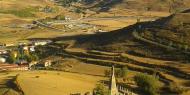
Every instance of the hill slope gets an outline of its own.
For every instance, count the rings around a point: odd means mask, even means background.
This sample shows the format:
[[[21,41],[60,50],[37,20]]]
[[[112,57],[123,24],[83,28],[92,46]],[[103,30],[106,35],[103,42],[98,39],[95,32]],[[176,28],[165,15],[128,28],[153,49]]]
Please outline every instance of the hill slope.
[[[75,38],[76,40],[74,47],[78,47],[88,49],[95,49],[104,51],[119,52],[126,52],[137,55],[157,58],[184,60],[188,60],[189,52],[190,32],[188,32],[190,27],[189,25],[190,21],[188,19],[190,18],[190,14],[188,13],[178,13],[180,14],[175,14],[165,18],[158,19],[157,21],[151,22],[143,22],[132,25],[128,27],[107,33],[98,33],[94,35],[83,35],[71,37],[63,37],[55,39],[57,40],[66,40]]]
[[[136,9],[140,10],[155,11],[168,11],[173,12],[185,9],[190,7],[190,1],[188,0],[81,0],[83,1],[82,3],[83,7],[87,8],[90,9],[88,8],[95,9],[99,9],[103,8],[103,10],[106,10],[107,8],[111,8],[128,9]],[[57,0],[60,1],[62,0]]]

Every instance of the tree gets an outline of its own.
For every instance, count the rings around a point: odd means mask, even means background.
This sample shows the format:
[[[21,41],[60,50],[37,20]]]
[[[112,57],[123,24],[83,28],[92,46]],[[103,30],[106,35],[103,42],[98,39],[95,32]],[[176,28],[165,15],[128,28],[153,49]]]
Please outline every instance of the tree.
[[[116,68],[115,71],[115,76],[118,78],[124,78],[125,79],[127,77],[128,69],[126,66],[122,68]],[[109,70],[105,70],[104,73],[106,77],[110,77],[111,75],[111,71]]]
[[[29,54],[28,55],[27,53],[26,58],[28,62],[37,61],[39,59],[37,55],[38,54],[32,53]]]
[[[108,88],[107,88],[101,83],[99,83],[99,85],[98,83],[94,89],[94,94],[97,95],[109,95],[109,91]]]
[[[173,46],[173,42],[171,41],[169,41],[169,47],[172,47]]]
[[[127,66],[125,66],[121,69],[122,77],[125,81],[126,80],[128,72],[128,70]]]
[[[146,92],[146,95],[158,95],[158,93],[157,93],[160,87],[160,83],[158,79],[158,78],[155,77],[151,75],[143,74],[137,74],[134,78],[134,79],[137,84],[141,89],[145,94]]]
[[[9,54],[8,61],[10,63],[15,63],[17,59],[18,54],[19,53],[15,51],[11,51]]]
[[[65,20],[65,16],[63,15],[58,15],[54,18],[57,20]]]
[[[81,13],[82,12],[81,9],[77,8],[75,10],[76,13]]]
[[[115,76],[118,78],[122,78],[122,71],[119,67],[119,69],[115,69]]]
[[[185,52],[186,51],[188,51],[188,47],[189,49],[188,45],[184,45]]]

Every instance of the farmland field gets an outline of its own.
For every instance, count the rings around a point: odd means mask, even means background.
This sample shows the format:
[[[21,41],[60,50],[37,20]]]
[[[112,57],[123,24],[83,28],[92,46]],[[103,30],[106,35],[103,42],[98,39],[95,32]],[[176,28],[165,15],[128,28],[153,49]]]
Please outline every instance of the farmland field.
[[[17,79],[18,83],[26,95],[64,95],[68,95],[72,93],[81,93],[92,92],[93,89],[100,80],[107,80],[107,78],[103,77],[94,76],[88,75],[79,74],[62,72],[56,71],[32,71],[30,72],[17,72],[11,73],[5,74],[7,73],[1,73],[0,82],[1,84],[5,84],[3,82],[3,80],[8,78],[10,76],[15,76],[16,74],[20,74],[19,75]],[[1,92],[6,91],[6,87],[5,89],[1,88],[0,91]],[[1,86],[2,88],[3,86],[3,85]]]

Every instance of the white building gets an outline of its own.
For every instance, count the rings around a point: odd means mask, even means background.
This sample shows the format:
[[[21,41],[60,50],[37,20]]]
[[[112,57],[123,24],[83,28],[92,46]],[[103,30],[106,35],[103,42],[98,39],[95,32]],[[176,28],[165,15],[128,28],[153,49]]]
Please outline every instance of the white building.
[[[11,46],[15,46],[14,45],[13,43],[8,43],[4,45],[7,47]]]
[[[70,21],[72,19],[69,17],[65,16],[65,21]]]
[[[24,46],[23,49],[23,50],[28,51],[28,46]]]
[[[0,57],[0,61],[1,63],[5,63],[6,62],[6,58]]]
[[[50,60],[46,60],[44,64],[44,67],[48,67],[52,65],[52,64]]]
[[[33,52],[35,51],[35,46],[30,46],[29,49],[32,53]]]
[[[52,42],[51,40],[41,40],[37,41],[33,41],[32,43],[34,43],[32,44],[36,46],[41,45],[45,45]]]
[[[5,50],[0,50],[0,54],[6,54],[9,53]]]
[[[14,70],[12,71],[17,70],[21,70],[22,71],[30,69],[28,67],[28,65],[23,65],[13,64],[1,63],[0,66],[0,71],[12,70],[10,71]]]

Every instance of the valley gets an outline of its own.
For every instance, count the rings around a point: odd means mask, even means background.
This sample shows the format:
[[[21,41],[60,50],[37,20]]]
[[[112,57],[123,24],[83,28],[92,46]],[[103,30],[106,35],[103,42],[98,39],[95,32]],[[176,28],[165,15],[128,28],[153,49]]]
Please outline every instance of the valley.
[[[100,0],[41,0],[0,0],[0,95],[109,95],[115,88],[122,95],[190,95],[190,87],[190,40],[190,23],[189,0],[183,0],[181,1],[173,0]]]

